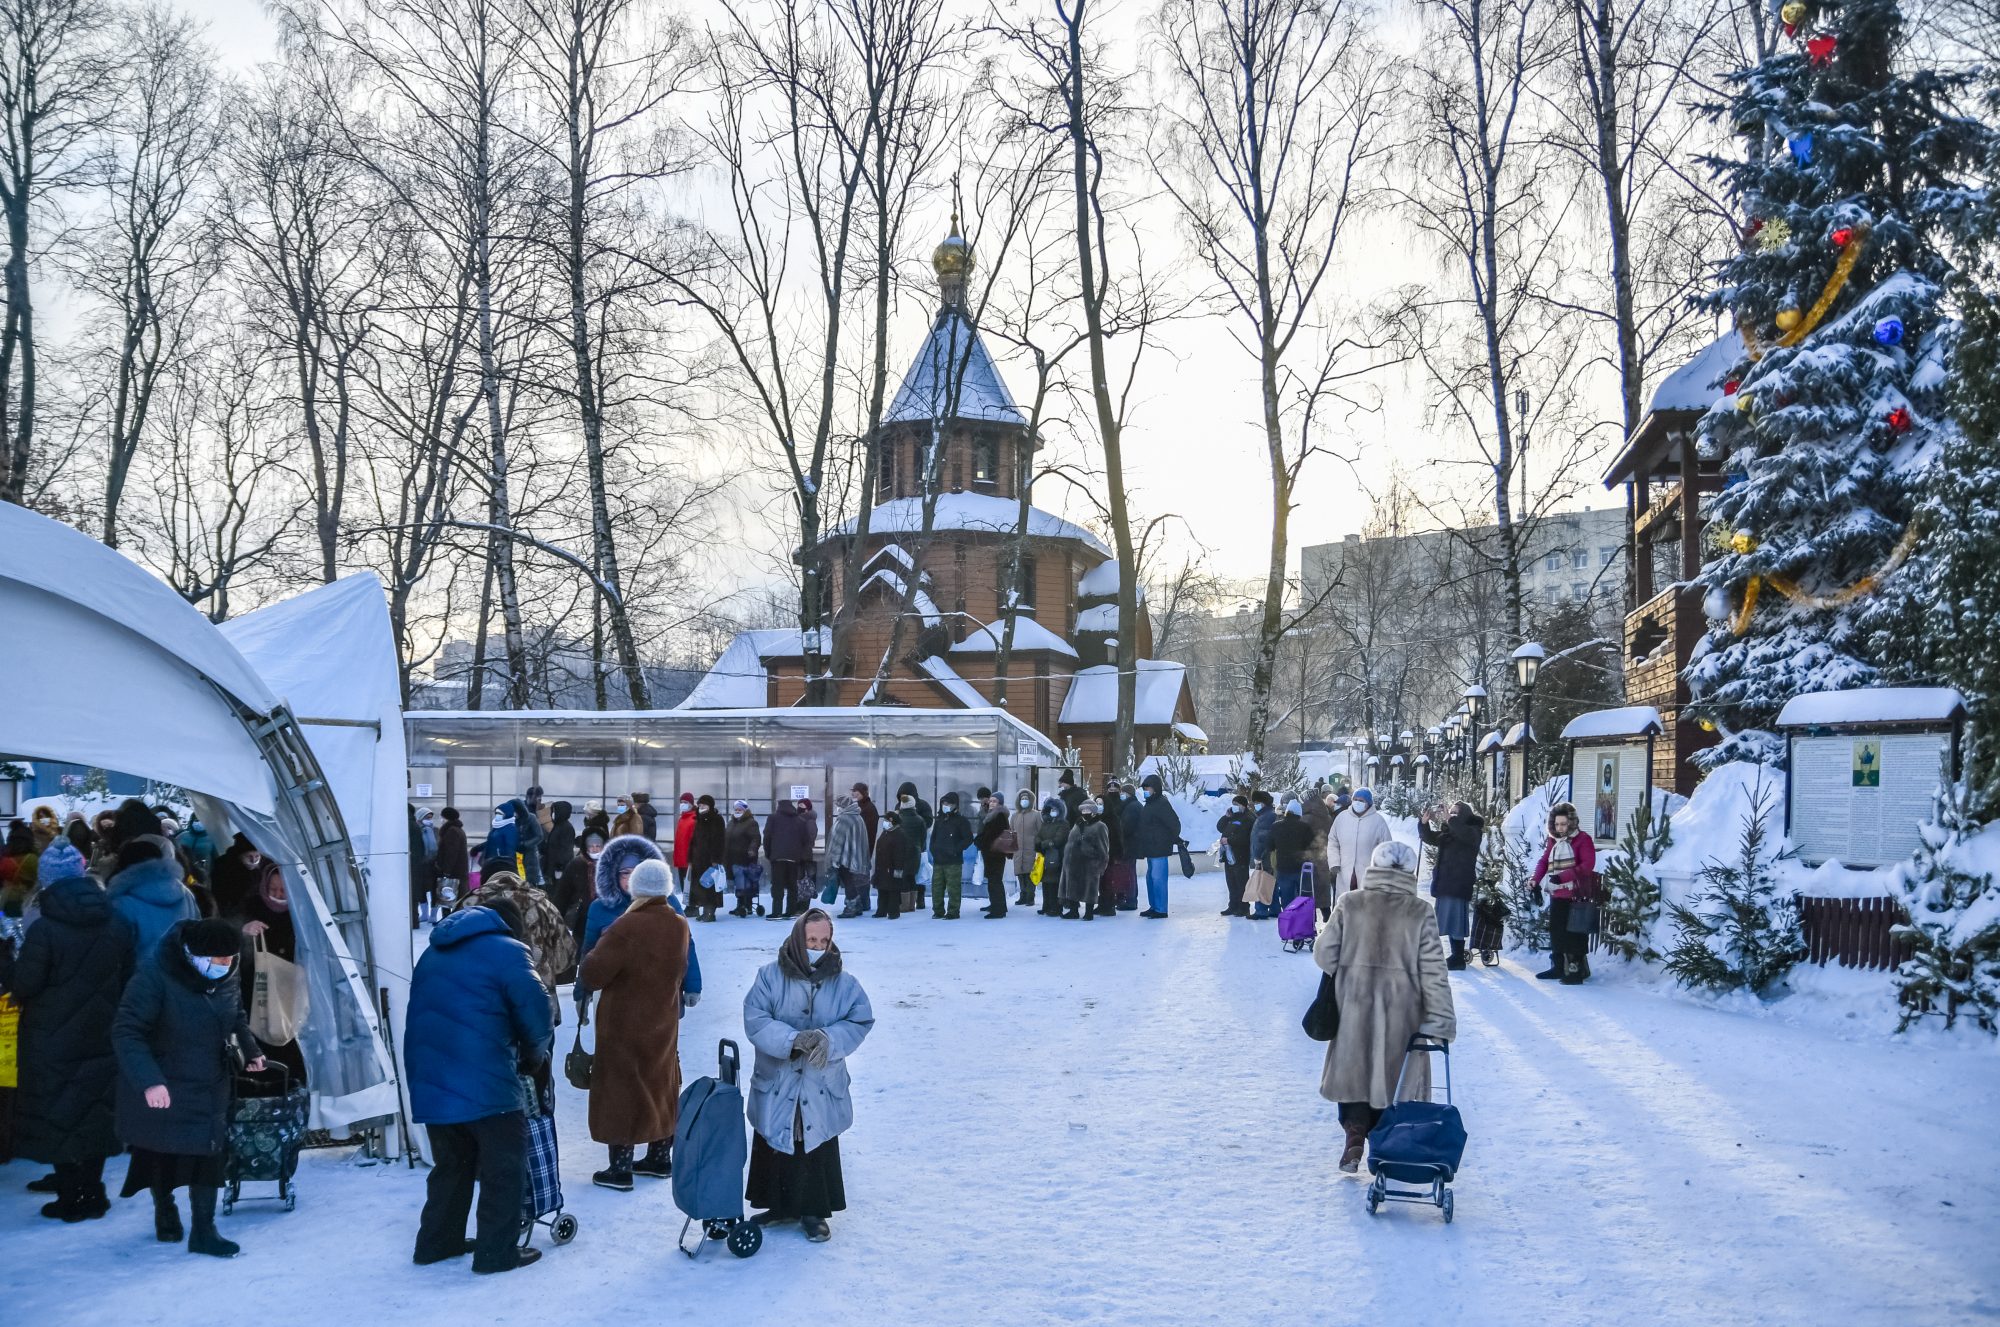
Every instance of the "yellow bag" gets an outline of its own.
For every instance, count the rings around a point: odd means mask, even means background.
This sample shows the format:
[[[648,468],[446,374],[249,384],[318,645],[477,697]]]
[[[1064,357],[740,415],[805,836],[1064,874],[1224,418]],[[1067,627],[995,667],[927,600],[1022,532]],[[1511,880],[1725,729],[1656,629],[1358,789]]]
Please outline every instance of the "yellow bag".
[[[1031,883],[1037,886],[1041,884],[1043,879],[1045,859],[1043,855],[1038,852],[1035,857],[1029,877]]]
[[[11,1089],[18,1087],[18,1056],[20,1007],[10,996],[0,995],[0,1088]]]

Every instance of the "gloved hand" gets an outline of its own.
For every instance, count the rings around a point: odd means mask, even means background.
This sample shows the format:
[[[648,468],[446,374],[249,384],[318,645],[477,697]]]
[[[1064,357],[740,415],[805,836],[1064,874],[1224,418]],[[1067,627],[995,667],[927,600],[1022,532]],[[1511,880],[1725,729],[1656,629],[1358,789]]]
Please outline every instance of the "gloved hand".
[[[792,1052],[802,1057],[814,1068],[826,1067],[829,1042],[823,1030],[809,1029],[796,1034],[792,1046]]]
[[[575,995],[575,1004],[578,1016],[578,1027],[588,1026],[590,1021],[589,1010],[591,1001],[590,994],[586,991],[578,990]]]
[[[697,991],[683,990],[682,995],[683,1011],[694,1008],[700,1001],[701,993]]]

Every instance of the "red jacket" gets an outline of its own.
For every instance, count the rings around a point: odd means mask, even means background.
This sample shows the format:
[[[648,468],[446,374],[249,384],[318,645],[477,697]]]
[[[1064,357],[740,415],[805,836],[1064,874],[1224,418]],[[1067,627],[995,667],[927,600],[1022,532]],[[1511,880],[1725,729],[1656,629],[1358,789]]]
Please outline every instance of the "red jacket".
[[[672,846],[672,863],[677,869],[688,870],[695,824],[695,812],[691,806],[680,813],[676,825]]]
[[[1594,842],[1590,835],[1578,830],[1569,840],[1574,856],[1574,866],[1556,874],[1549,887],[1553,897],[1567,899],[1572,897],[1580,890],[1587,897],[1594,894],[1596,882]],[[1552,836],[1545,841],[1545,845],[1532,877],[1540,885],[1548,873],[1550,856],[1554,841]]]

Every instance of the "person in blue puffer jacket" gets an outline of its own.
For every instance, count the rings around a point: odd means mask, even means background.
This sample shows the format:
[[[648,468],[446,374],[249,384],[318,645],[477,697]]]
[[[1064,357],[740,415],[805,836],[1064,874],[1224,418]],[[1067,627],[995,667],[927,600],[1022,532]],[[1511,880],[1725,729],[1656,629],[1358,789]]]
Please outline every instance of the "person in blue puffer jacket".
[[[113,910],[133,927],[135,961],[140,967],[149,963],[162,938],[175,924],[200,920],[200,910],[194,895],[186,887],[173,842],[160,834],[141,834],[128,839],[117,849],[116,866],[106,885]]]
[[[465,1231],[476,1179],[480,1191],[473,1271],[498,1273],[537,1260],[539,1251],[517,1247],[527,1179],[525,1098],[521,1074],[537,1072],[550,1056],[553,1011],[523,936],[526,922],[510,900],[499,898],[453,913],[434,927],[412,977],[403,1041],[413,1120],[428,1127],[434,1159],[413,1257],[419,1265],[449,1260],[467,1253]]]
[[[626,883],[633,869],[643,860],[666,861],[658,845],[642,835],[619,835],[606,844],[596,860],[595,897],[588,908],[583,942],[577,958],[578,970],[607,927],[623,915],[632,902]],[[690,937],[687,959],[687,968],[682,987],[683,1007],[691,1010],[700,1000],[702,981],[695,945]],[[591,992],[579,976],[575,986],[575,1001],[580,1016],[587,1022]],[[665,901],[676,912],[685,915],[681,898],[670,892]]]

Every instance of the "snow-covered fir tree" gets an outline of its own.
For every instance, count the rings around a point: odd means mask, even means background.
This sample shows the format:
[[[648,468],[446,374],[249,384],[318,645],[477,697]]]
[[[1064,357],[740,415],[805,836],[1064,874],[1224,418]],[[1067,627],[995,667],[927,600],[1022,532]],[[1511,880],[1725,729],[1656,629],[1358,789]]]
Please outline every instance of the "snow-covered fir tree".
[[[2000,868],[2000,828],[1979,825],[1971,816],[1969,792],[1962,786],[1945,791],[1934,819],[1922,827],[1919,850],[1901,871],[1899,889],[1911,921],[1897,930],[1912,946],[1911,954],[1899,965],[1894,979],[1905,1008],[1900,1027],[1907,1028],[1927,1013],[1941,1014],[1948,1028],[1965,1016],[1990,1033],[2000,1029],[2000,883],[1993,874]]]
[[[1965,79],[1914,64],[1896,0],[1791,0],[1783,8],[1793,39],[1768,59],[1738,73],[1727,116],[1745,145],[1742,159],[1710,162],[1744,215],[1743,251],[1725,263],[1707,303],[1734,321],[1746,347],[1720,402],[1699,423],[1702,455],[1720,462],[1726,488],[1714,499],[1703,573],[1709,629],[1688,672],[1695,713],[1725,734],[1706,760],[1776,759],[1782,749],[1767,728],[1784,701],[1801,692],[1869,685],[1884,676],[1883,649],[1870,622],[1903,616],[1914,582],[1896,574],[1920,538],[1912,523],[1927,476],[1952,433],[1947,389],[1954,327],[1941,306],[1955,269],[1949,256],[1981,196],[1971,184],[1992,131],[1956,108]]]
[[[1616,851],[1607,855],[1603,871],[1604,897],[1601,908],[1599,945],[1607,952],[1630,960],[1657,961],[1661,955],[1651,945],[1652,928],[1660,913],[1663,899],[1655,867],[1672,842],[1671,818],[1663,813],[1655,818],[1651,799],[1642,800],[1629,817]]]
[[[1669,904],[1675,935],[1663,966],[1680,984],[1719,992],[1746,988],[1759,995],[1768,992],[1806,953],[1797,897],[1780,886],[1777,867],[1787,854],[1773,848],[1775,835],[1769,822],[1777,812],[1774,794],[1760,787],[1739,840],[1728,857],[1712,859],[1701,868],[1697,891],[1687,904]]]

